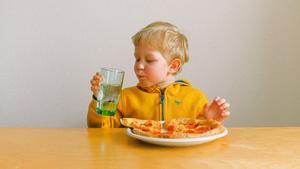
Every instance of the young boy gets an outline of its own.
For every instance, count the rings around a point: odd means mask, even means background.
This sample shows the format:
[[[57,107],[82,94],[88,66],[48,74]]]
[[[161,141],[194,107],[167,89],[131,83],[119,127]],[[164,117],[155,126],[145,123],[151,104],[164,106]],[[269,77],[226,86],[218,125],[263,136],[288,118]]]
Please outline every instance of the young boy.
[[[176,74],[180,71],[183,64],[187,62],[189,58],[188,53],[188,47],[187,38],[183,34],[179,32],[177,27],[167,22],[154,22],[136,33],[132,38],[133,43],[135,47],[135,59],[134,70],[139,82],[136,86],[123,89],[121,95],[116,114],[113,118],[96,114],[96,100],[92,100],[89,106],[87,121],[88,127],[121,127],[120,118],[125,117],[131,117],[140,119],[167,120],[173,118],[212,118],[221,122],[229,116],[229,104],[223,99],[217,97],[209,104],[205,95],[186,81],[182,80],[176,80]],[[97,72],[91,81],[91,89],[95,98],[98,93],[101,80],[101,75]]]

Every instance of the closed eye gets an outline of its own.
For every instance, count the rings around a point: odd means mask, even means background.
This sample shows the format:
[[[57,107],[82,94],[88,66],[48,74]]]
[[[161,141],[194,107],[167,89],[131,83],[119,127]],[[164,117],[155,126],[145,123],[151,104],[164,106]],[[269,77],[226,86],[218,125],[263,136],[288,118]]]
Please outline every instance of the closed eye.
[[[156,60],[146,60],[147,63],[151,63],[155,61]]]

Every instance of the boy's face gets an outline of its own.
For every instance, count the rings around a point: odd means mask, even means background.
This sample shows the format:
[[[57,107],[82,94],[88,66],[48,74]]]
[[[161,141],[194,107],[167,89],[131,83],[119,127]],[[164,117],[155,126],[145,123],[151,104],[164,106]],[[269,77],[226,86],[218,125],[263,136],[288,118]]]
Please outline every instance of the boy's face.
[[[145,45],[135,47],[135,59],[136,59],[134,67],[135,73],[141,85],[146,87],[159,84],[165,81],[169,73],[169,66],[168,62],[159,51]]]

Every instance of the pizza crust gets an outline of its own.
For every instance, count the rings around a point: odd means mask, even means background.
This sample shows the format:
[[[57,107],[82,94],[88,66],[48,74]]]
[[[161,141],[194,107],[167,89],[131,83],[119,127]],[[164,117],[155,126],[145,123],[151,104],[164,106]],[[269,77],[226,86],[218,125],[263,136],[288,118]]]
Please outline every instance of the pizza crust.
[[[134,128],[133,127],[132,132],[138,135],[150,137],[157,138],[161,138],[162,136],[161,132],[156,133],[156,132],[153,133],[148,131],[144,131],[140,129],[136,128]]]

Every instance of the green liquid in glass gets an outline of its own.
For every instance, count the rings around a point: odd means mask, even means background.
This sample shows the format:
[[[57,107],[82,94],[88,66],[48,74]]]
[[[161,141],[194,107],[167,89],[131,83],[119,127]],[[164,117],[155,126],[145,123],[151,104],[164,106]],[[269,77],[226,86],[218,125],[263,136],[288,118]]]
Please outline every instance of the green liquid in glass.
[[[116,111],[110,110],[102,110],[99,108],[97,108],[97,114],[100,114],[106,116],[114,116]]]
[[[106,116],[114,116],[116,112],[117,105],[119,100],[119,96],[121,89],[121,85],[113,85],[101,84],[100,88],[99,97],[99,102],[96,110],[97,114],[100,114]]]

